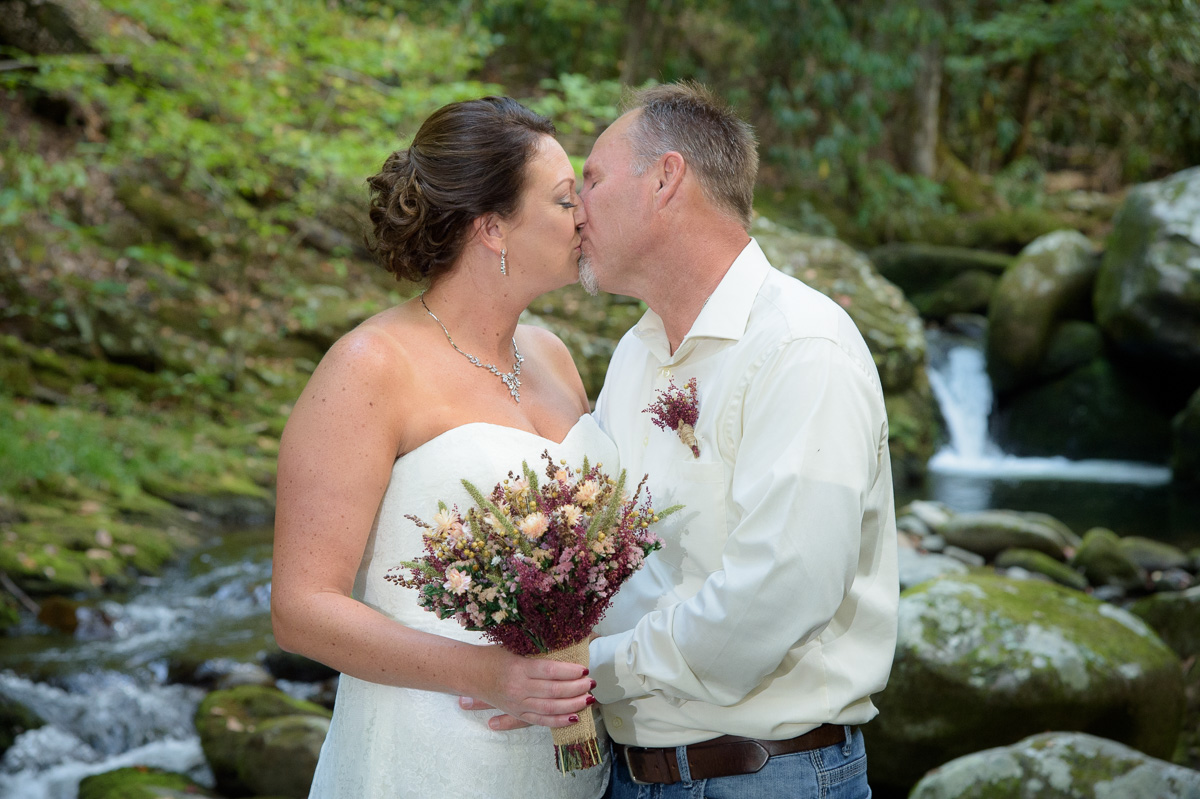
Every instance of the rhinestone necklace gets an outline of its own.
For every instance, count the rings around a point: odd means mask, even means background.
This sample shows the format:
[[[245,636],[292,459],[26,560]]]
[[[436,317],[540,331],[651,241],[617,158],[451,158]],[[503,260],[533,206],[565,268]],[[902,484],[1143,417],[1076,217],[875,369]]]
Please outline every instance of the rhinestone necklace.
[[[520,378],[521,368],[524,358],[520,353],[514,337],[512,341],[515,359],[511,372],[501,373],[494,365],[482,363],[478,358],[463,351],[456,345],[446,327],[428,307],[422,293],[420,300],[427,313],[438,323],[452,347],[474,365],[487,370],[500,379],[508,389],[516,402],[520,402],[519,390],[521,383]]]

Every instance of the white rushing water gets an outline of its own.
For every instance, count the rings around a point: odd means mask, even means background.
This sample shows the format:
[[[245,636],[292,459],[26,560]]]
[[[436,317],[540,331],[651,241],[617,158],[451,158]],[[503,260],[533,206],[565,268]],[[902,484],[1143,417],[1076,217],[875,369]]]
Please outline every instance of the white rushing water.
[[[161,578],[143,580],[140,588],[120,602],[107,600],[79,609],[80,626],[70,638],[50,632],[31,621],[4,640],[0,652],[0,697],[32,709],[46,725],[22,733],[0,759],[0,799],[76,799],[82,778],[129,766],[149,766],[183,774],[208,787],[213,783],[192,719],[206,689],[167,682],[168,662],[180,656],[218,663],[227,652],[237,660],[264,647],[269,639],[270,560],[269,533],[250,532],[245,542],[235,533],[211,540],[209,549],[171,567]],[[57,674],[44,682],[29,678],[28,673]]]
[[[0,695],[34,709],[47,723],[20,735],[0,760],[0,797],[7,799],[75,799],[83,777],[133,765],[150,766],[186,774],[201,784],[212,785],[212,776],[206,763],[191,719],[204,692],[201,688],[178,685],[139,684],[134,678],[113,671],[76,674],[62,681],[62,687],[33,682],[10,672],[0,673]]]
[[[1064,457],[1021,457],[1005,454],[991,439],[989,432],[989,415],[992,408],[993,395],[981,344],[963,336],[952,336],[929,330],[929,381],[946,423],[950,440],[930,461],[928,467],[934,474],[1000,479],[1053,480],[1161,486],[1171,482],[1171,469],[1156,464],[1103,460],[1071,460]]]

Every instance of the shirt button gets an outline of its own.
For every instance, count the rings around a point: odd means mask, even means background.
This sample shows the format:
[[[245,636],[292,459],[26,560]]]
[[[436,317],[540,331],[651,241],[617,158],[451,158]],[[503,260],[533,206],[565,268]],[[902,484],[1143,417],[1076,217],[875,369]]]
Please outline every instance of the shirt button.
[[[672,374],[671,369],[665,367],[660,370],[660,375],[665,378],[671,378]]]
[[[643,440],[642,445],[643,447],[647,447],[649,442],[649,438],[647,435]]]
[[[615,728],[621,728],[623,725],[623,720],[619,717],[613,717],[611,721],[611,726]]]

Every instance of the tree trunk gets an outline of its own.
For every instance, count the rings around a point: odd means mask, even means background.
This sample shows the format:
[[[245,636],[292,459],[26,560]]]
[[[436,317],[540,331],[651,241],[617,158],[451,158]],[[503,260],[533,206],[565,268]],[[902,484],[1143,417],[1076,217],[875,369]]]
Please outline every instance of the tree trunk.
[[[1032,124],[1037,104],[1037,91],[1043,58],[1041,53],[1036,53],[1027,64],[1021,91],[1021,122],[1020,133],[1007,152],[1003,160],[1003,166],[1007,166],[1022,157],[1027,151],[1032,138]]]
[[[619,78],[621,85],[632,85],[640,79],[641,65],[641,57],[648,30],[653,24],[652,16],[649,12],[647,0],[628,0],[625,11],[627,30],[624,55]]]
[[[940,114],[939,110],[943,76],[943,59],[940,45],[935,41],[928,41],[919,50],[920,64],[914,87],[913,127],[909,144],[908,162],[910,173],[932,179],[935,174]]]

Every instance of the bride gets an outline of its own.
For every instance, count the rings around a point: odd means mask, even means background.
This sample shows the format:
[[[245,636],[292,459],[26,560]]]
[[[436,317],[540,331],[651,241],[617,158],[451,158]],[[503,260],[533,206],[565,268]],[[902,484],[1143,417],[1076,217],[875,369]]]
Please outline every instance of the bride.
[[[446,106],[425,121],[408,149],[394,153],[369,183],[377,256],[397,278],[428,283],[423,295],[370,318],[337,342],[322,359],[290,416],[280,445],[272,602],[273,629],[279,645],[342,671],[331,728],[321,753],[310,795],[313,799],[427,796],[595,799],[604,792],[608,768],[598,767],[564,776],[556,771],[549,727],[568,726],[594,698],[588,692],[595,684],[580,665],[518,657],[417,606],[415,592],[384,581],[386,571],[421,554],[421,531],[406,515],[431,520],[440,500],[465,510],[471,504],[459,480],[490,487],[527,461],[535,468],[543,451],[576,465],[587,457],[617,467],[616,449],[593,421],[581,381],[567,349],[551,332],[517,324],[519,314],[536,296],[578,280],[580,208],[573,169],[549,121],[508,98],[490,97]],[[504,733],[492,728],[488,715],[461,708],[458,695],[470,695],[536,726]]]

